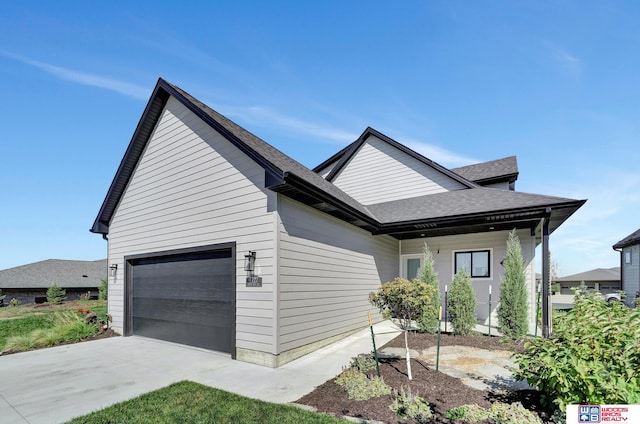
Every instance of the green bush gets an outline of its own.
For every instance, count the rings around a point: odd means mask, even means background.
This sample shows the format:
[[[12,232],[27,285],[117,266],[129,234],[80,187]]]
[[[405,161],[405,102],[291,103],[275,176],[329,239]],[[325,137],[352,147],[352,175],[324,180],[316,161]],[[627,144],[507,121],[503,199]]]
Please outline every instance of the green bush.
[[[439,315],[441,303],[441,299],[439,287],[440,285],[437,274],[434,269],[434,262],[432,253],[428,247],[428,246],[425,242],[423,249],[423,266],[420,275],[420,280],[434,288],[434,292],[431,298],[430,303],[426,305],[421,315],[417,320],[417,324],[420,330],[430,333],[436,333],[439,325]]]
[[[497,311],[500,330],[504,336],[515,339],[526,335],[528,331],[527,290],[524,262],[522,255],[520,242],[515,229],[508,234],[506,256],[503,262],[505,272],[501,279],[500,304]]]
[[[472,423],[488,420],[497,424],[520,424],[533,423],[542,424],[541,419],[533,412],[526,409],[519,403],[514,403],[510,404],[499,402],[494,402],[490,409],[483,408],[476,404],[468,404],[453,408],[446,412],[446,417],[457,422]]]
[[[19,306],[22,303],[16,298],[12,298],[9,303],[10,306],[15,307]]]
[[[349,368],[336,378],[335,382],[346,390],[349,398],[356,400],[367,400],[372,398],[390,394],[392,390],[390,386],[386,385],[381,377],[375,376],[369,379],[365,374],[353,368]]]
[[[563,412],[567,404],[640,404],[640,313],[640,309],[630,309],[620,302],[609,304],[597,293],[576,295],[574,307],[566,313],[557,316],[554,322],[553,337],[549,339],[534,339],[527,342],[523,351],[514,356],[519,369],[514,372],[515,379],[525,379],[544,394],[547,407],[556,404]]]
[[[103,278],[99,287],[98,298],[98,300],[107,300],[108,294],[108,280],[105,278]]]
[[[404,389],[402,387],[400,393],[396,395],[395,399],[389,407],[393,411],[401,418],[407,418],[412,419],[421,424],[430,422],[430,418],[432,417],[432,412],[429,403],[421,397],[405,393]]]
[[[365,374],[376,369],[376,363],[373,352],[368,354],[361,354],[355,357],[353,357],[350,363],[350,367],[356,369]]]
[[[65,299],[66,291],[58,286],[54,283],[47,291],[47,302],[53,304],[59,304]]]
[[[454,334],[461,335],[466,335],[471,333],[474,329],[477,323],[475,312],[476,304],[476,299],[469,274],[462,270],[455,275],[449,290],[447,311],[449,318],[453,327]]]

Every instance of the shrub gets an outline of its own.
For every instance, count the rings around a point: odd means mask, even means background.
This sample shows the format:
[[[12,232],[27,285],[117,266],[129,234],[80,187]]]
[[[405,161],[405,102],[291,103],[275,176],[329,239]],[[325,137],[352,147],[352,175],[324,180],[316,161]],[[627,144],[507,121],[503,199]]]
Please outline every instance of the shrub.
[[[544,394],[544,401],[547,406],[556,404],[563,412],[567,404],[640,404],[640,357],[637,353],[640,349],[640,309],[630,309],[620,302],[606,303],[599,293],[576,294],[574,308],[555,318],[553,338],[547,339],[534,339],[527,342],[523,351],[514,355],[518,369],[514,373],[515,379],[525,379]]]
[[[367,400],[375,397],[379,397],[391,393],[391,387],[385,384],[382,378],[375,376],[369,379],[368,377],[361,372],[353,368],[349,368],[336,378],[335,382],[346,390],[349,398],[356,400]]]
[[[406,394],[402,387],[400,393],[396,395],[395,399],[389,407],[398,417],[412,419],[420,423],[428,423],[432,416],[432,412],[429,403],[421,397],[410,395],[412,393]]]
[[[107,300],[108,294],[108,280],[105,278],[103,278],[99,287],[98,300]]]
[[[503,262],[505,272],[501,279],[500,304],[497,311],[500,329],[503,335],[514,339],[519,338],[527,334],[528,330],[527,289],[524,262],[522,255],[520,242],[515,229],[508,234],[506,256]]]
[[[350,367],[356,369],[365,374],[376,369],[376,363],[373,352],[368,354],[361,354],[355,357],[353,357],[350,363]]]
[[[447,306],[449,319],[453,327],[454,334],[461,335],[465,335],[470,334],[475,327],[477,322],[475,313],[476,303],[476,299],[469,274],[462,270],[455,275],[450,287]]]
[[[487,420],[499,424],[518,424],[535,423],[542,424],[541,419],[533,412],[526,409],[519,403],[514,403],[510,404],[499,402],[494,402],[490,409],[483,408],[476,404],[468,404],[453,408],[446,412],[446,418],[459,422],[474,423]]]
[[[47,290],[47,302],[53,304],[60,304],[64,299],[67,291],[54,284]]]
[[[439,314],[441,303],[441,301],[438,276],[434,269],[434,262],[432,253],[428,247],[428,246],[425,242],[423,249],[423,266],[420,275],[420,280],[434,288],[434,293],[429,304],[425,305],[423,312],[417,321],[418,327],[423,331],[430,333],[436,333],[439,325]]]
[[[12,298],[9,303],[10,306],[15,307],[19,306],[22,303],[16,298]]]
[[[377,293],[371,292],[369,298],[371,304],[378,307],[383,316],[387,319],[393,318],[397,320],[397,324],[404,332],[408,378],[412,379],[407,333],[411,326],[413,320],[417,320],[422,314],[426,306],[430,304],[435,293],[435,291],[433,287],[419,280],[415,279],[411,281],[401,278],[397,278],[390,282],[384,283],[379,289]]]

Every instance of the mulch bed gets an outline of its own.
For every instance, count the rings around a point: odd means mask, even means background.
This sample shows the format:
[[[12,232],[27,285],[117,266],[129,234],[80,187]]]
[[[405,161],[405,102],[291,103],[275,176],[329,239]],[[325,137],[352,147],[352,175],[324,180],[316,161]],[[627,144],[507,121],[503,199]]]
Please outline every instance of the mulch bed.
[[[380,371],[385,382],[398,392],[402,387],[407,392],[409,387],[412,394],[420,396],[427,400],[432,407],[433,414],[432,423],[453,423],[446,418],[446,412],[453,407],[475,403],[483,407],[490,407],[492,402],[499,401],[510,403],[521,402],[525,407],[545,416],[550,413],[540,407],[539,393],[532,390],[515,391],[507,395],[474,389],[464,384],[458,379],[436,371],[419,360],[413,359],[411,364],[413,380],[408,380],[405,359],[383,359],[380,364]],[[332,378],[311,392],[295,402],[311,406],[322,412],[338,416],[350,416],[362,419],[382,421],[386,423],[412,423],[412,420],[400,419],[389,408],[394,396],[389,395],[364,401],[349,400],[344,389],[336,384]],[[448,334],[441,334],[441,346],[466,346],[492,350],[517,350],[521,347],[513,343],[503,343],[499,338],[478,335],[462,336],[455,336]],[[409,335],[409,348],[420,351],[437,345],[437,336],[418,333]],[[404,336],[400,335],[388,343],[384,347],[404,347]]]

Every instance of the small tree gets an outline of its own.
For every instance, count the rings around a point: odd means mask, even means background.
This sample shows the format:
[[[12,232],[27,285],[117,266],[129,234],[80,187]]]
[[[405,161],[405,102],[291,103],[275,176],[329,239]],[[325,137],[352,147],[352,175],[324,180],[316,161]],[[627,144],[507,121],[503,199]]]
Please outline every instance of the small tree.
[[[506,336],[514,339],[526,335],[528,330],[527,292],[525,271],[520,242],[515,229],[508,234],[506,255],[503,263],[505,272],[501,279],[500,305],[498,308],[498,318],[501,332]]]
[[[66,290],[62,289],[54,283],[47,291],[47,302],[53,304],[60,304],[65,298]]]
[[[408,376],[409,380],[412,380],[409,349],[407,335],[408,331],[411,327],[413,321],[418,319],[421,315],[426,305],[429,305],[435,292],[433,287],[417,279],[411,281],[401,278],[397,278],[390,282],[386,282],[379,288],[377,292],[371,292],[369,296],[370,303],[379,309],[385,319],[396,318],[396,323],[400,329],[404,331]]]
[[[108,282],[106,278],[103,278],[99,287],[98,298],[100,300],[107,300],[108,292]]]
[[[475,327],[477,323],[475,312],[477,303],[475,293],[472,286],[470,275],[462,269],[455,275],[450,287],[447,304],[449,318],[453,327],[453,333],[457,335],[466,335],[471,333]]]
[[[423,264],[420,275],[420,280],[434,288],[434,294],[431,303],[427,305],[417,323],[420,329],[429,333],[433,333],[437,332],[439,321],[439,311],[441,304],[438,275],[434,268],[434,262],[432,253],[425,242],[423,249]]]

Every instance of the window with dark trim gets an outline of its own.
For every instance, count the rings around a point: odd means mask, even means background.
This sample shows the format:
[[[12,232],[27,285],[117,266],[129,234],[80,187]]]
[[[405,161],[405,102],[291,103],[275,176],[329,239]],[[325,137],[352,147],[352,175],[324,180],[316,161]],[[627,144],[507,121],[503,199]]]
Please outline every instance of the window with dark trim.
[[[486,278],[490,277],[490,250],[477,250],[475,251],[461,251],[455,252],[455,273],[457,273],[461,270],[465,270],[473,278]]]

